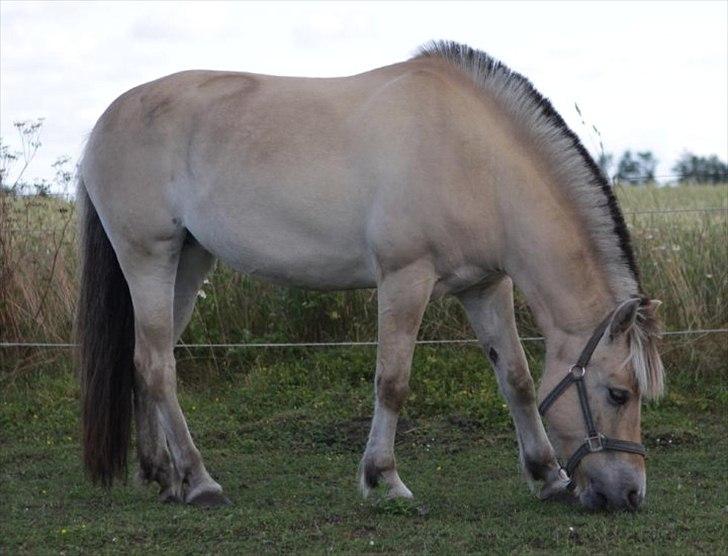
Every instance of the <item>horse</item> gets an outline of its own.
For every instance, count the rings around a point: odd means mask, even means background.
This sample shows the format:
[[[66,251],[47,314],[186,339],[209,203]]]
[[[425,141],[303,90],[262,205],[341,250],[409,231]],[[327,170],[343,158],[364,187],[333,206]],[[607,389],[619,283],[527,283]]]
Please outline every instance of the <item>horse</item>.
[[[460,300],[478,340],[491,362],[514,423],[523,473],[542,499],[566,497],[589,508],[638,510],[646,495],[646,474],[640,428],[641,400],[657,398],[663,390],[663,369],[658,350],[658,302],[643,293],[627,227],[609,183],[572,130],[529,80],[485,53],[462,44],[442,41],[423,45],[411,59],[353,76],[334,78],[303,78],[204,70],[184,71],[135,87],[114,100],[94,126],[79,164],[77,200],[81,233],[81,283],[76,326],[82,387],[84,462],[90,479],[107,487],[126,474],[133,420],[135,424],[140,478],[159,484],[161,500],[209,507],[230,503],[222,488],[206,470],[177,399],[174,348],[189,321],[200,285],[217,259],[240,272],[278,284],[324,290],[377,288],[378,330],[373,417],[357,478],[364,497],[381,482],[391,498],[414,496],[397,473],[394,444],[398,416],[408,394],[413,350],[428,301],[450,294]],[[522,292],[545,338],[545,367],[537,390],[517,334],[513,302],[514,285]]]

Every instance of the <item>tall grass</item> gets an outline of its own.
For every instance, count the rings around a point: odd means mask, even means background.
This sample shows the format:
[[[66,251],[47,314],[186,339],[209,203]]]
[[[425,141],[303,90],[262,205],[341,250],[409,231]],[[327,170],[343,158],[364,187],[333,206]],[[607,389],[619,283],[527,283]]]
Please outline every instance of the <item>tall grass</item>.
[[[727,211],[632,214],[636,211],[652,211],[660,209],[715,208],[728,209],[728,186],[652,187],[618,188],[618,194],[631,230],[646,292],[664,302],[661,312],[667,330],[727,327],[728,323],[726,304],[728,297]],[[73,204],[60,199],[44,197],[19,198],[4,194],[0,201],[2,208],[0,230],[0,342],[71,342],[76,283],[75,229]],[[376,336],[376,293],[372,291],[325,293],[278,287],[239,275],[219,264],[201,289],[193,319],[182,340],[187,343],[352,341],[373,340]],[[426,339],[469,338],[473,335],[457,302],[450,298],[433,303],[426,313],[420,337]],[[724,334],[702,340],[700,354],[689,349],[695,337],[672,341],[667,360],[702,371],[719,363],[726,356]],[[55,350],[0,348],[2,369],[22,368],[59,354]],[[521,297],[516,298],[520,334],[539,335]]]

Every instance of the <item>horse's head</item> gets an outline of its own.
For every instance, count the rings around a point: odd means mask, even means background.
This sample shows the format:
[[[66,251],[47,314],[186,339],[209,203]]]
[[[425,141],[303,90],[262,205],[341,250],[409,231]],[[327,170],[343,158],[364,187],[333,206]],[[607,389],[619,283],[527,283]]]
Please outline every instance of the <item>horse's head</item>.
[[[659,302],[645,298],[634,298],[620,304],[591,335],[566,337],[559,342],[558,349],[550,349],[546,359],[546,369],[539,390],[542,411],[548,423],[549,436],[572,481],[572,486],[583,505],[591,509],[607,508],[636,510],[644,499],[646,488],[644,452],[640,442],[640,405],[642,397],[657,398],[663,391],[663,368],[656,346],[657,327],[655,313]]]

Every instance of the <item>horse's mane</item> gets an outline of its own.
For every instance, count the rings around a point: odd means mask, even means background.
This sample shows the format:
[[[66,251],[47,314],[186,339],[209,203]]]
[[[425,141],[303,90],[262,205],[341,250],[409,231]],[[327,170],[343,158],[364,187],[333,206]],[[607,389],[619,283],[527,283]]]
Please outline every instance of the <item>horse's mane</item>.
[[[435,41],[420,47],[415,58],[439,57],[465,72],[482,89],[488,92],[517,121],[529,131],[535,143],[553,160],[559,182],[563,185],[567,196],[580,210],[600,258],[607,268],[609,281],[616,299],[624,300],[640,291],[639,274],[626,225],[613,191],[604,175],[580,141],[547,99],[539,93],[528,79],[482,51],[452,41]]]
[[[623,216],[609,182],[574,132],[570,129],[548,99],[539,93],[528,79],[482,51],[452,41],[435,41],[421,46],[415,58],[438,57],[465,72],[483,90],[495,99],[523,128],[528,130],[535,144],[552,160],[558,181],[564,188],[566,194],[583,216],[584,223],[599,256],[606,269],[609,283],[618,304],[625,303],[640,293],[640,278],[628,231]],[[634,323],[627,332],[630,349],[630,359],[639,389],[648,398],[657,398],[663,392],[663,367],[657,350],[658,326],[655,316],[640,307]]]

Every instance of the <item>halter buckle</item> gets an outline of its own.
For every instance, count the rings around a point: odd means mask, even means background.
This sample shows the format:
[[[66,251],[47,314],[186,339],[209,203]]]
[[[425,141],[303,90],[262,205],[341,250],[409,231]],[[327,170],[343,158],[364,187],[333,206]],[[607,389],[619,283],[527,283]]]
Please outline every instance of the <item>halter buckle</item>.
[[[590,453],[602,451],[604,448],[603,439],[604,441],[604,436],[598,432],[596,435],[592,436],[586,438],[585,441],[590,452]]]
[[[570,369],[569,371],[575,379],[580,379],[584,377],[586,371],[585,367],[577,365],[573,365]]]

